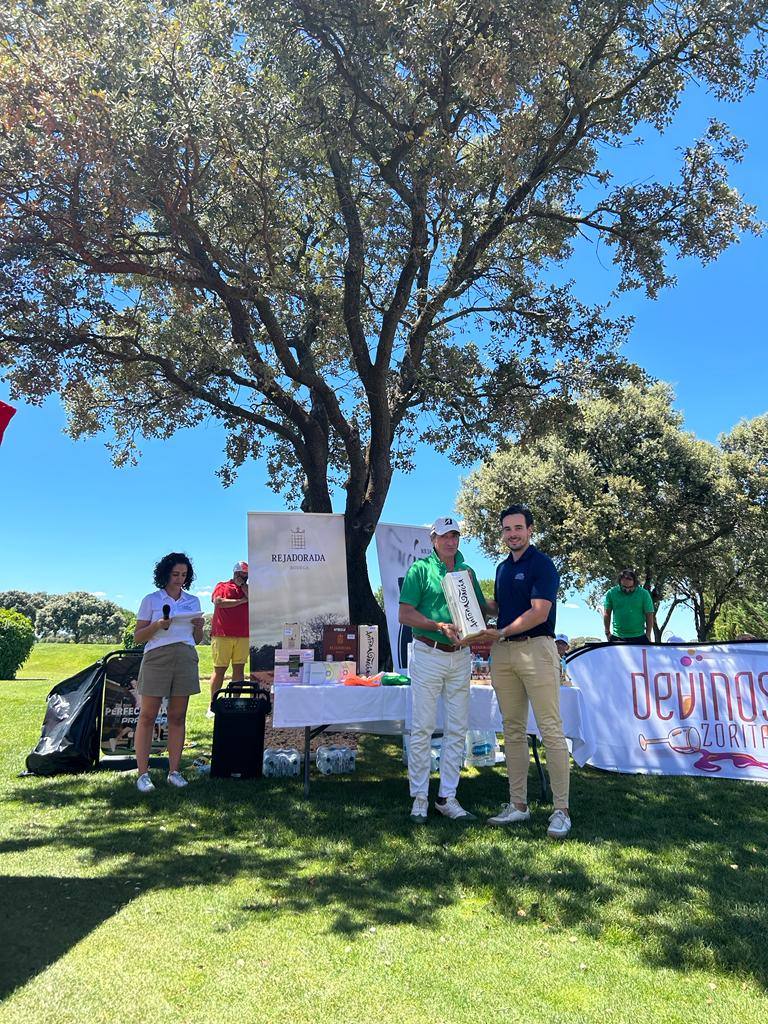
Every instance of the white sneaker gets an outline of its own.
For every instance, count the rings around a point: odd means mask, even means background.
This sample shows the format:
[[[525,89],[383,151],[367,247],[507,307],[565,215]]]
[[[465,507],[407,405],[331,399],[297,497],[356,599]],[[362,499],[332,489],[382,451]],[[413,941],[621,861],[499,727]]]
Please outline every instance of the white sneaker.
[[[436,811],[445,816],[452,819],[474,820],[475,816],[468,812],[463,808],[455,797],[447,797],[444,803],[435,802],[434,806]]]
[[[410,815],[410,820],[415,823],[426,823],[428,814],[428,800],[426,796],[422,795],[417,795],[414,799]]]
[[[516,824],[530,819],[530,809],[521,810],[516,807],[514,803],[510,802],[502,805],[500,812],[493,816],[487,819],[487,823],[496,826],[502,826]]]
[[[206,712],[206,718],[209,719],[213,719],[215,718],[215,714],[213,710],[209,707],[207,711]]]
[[[556,809],[549,819],[549,826],[546,834],[551,838],[556,839],[564,839],[568,834],[571,829],[571,820],[569,814],[565,811],[561,809]]]
[[[177,770],[168,774],[167,781],[170,786],[181,788],[188,785],[187,781]]]
[[[155,787],[148,772],[139,775],[136,785],[138,790],[142,793],[147,793],[153,791]]]

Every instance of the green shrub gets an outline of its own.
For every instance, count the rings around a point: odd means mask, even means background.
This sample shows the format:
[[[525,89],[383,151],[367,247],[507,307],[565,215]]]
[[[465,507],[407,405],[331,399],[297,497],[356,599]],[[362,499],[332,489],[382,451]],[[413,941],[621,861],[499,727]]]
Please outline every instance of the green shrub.
[[[12,609],[0,609],[0,679],[14,679],[17,671],[29,656],[35,641],[34,626],[29,618]]]
[[[136,617],[132,616],[126,623],[122,635],[122,644],[125,649],[130,650],[142,645],[137,645],[134,637],[134,633],[136,625]]]

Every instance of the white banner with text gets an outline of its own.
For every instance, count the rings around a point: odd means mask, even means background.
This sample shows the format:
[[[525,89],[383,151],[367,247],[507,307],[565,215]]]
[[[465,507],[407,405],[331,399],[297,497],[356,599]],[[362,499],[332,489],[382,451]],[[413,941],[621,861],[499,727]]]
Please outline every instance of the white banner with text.
[[[768,781],[768,642],[757,641],[723,644],[639,645],[601,644],[578,651],[567,659],[568,673],[584,695],[593,731],[594,751],[588,763],[600,769],[628,773],[704,776]]]
[[[250,647],[257,649],[265,645],[281,646],[284,624],[300,623],[302,646],[321,638],[323,624],[349,624],[344,517],[338,514],[290,513],[248,513],[249,609]]]
[[[407,646],[411,638],[410,627],[401,626],[398,621],[399,598],[402,581],[409,567],[417,560],[432,553],[429,527],[421,527],[379,523],[376,528],[375,535],[387,625],[395,673],[405,671],[407,660]]]

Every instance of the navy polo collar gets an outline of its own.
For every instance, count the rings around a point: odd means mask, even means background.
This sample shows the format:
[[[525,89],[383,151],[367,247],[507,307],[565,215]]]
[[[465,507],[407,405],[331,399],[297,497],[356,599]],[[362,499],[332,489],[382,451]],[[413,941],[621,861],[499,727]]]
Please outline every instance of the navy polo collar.
[[[530,544],[524,553],[519,559],[515,560],[511,551],[508,556],[508,561],[513,565],[519,565],[526,562],[531,557],[535,554],[537,550],[533,544]]]

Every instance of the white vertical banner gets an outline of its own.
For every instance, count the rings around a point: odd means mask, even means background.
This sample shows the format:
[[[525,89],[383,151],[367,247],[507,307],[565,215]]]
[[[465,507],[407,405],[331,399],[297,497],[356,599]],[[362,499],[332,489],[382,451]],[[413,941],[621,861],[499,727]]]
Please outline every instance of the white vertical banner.
[[[301,623],[303,638],[316,631],[324,623],[348,624],[349,616],[344,521],[343,515],[314,513],[258,513],[248,513],[249,611],[250,647],[257,649],[265,645],[281,646],[284,623]]]
[[[432,553],[432,546],[429,527],[421,527],[379,523],[376,528],[375,535],[389,639],[395,672],[405,671],[407,645],[411,637],[410,628],[401,626],[398,621],[399,599],[401,583],[408,569],[415,561]]]

